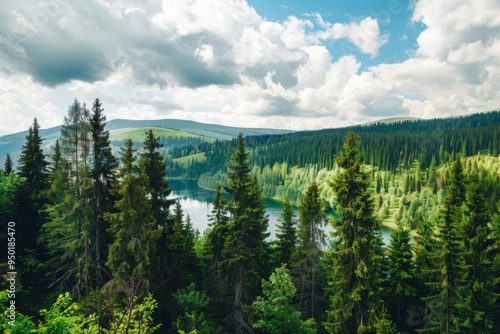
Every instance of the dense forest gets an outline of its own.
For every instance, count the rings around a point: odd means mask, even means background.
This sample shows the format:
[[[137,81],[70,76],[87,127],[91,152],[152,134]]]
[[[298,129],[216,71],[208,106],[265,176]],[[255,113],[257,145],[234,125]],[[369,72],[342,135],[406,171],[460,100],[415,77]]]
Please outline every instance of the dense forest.
[[[29,129],[16,169],[8,155],[0,175],[0,211],[2,218],[2,249],[15,249],[13,256],[2,260],[1,269],[5,287],[0,293],[0,328],[6,333],[410,333],[495,333],[500,331],[500,202],[499,111],[456,118],[366,125],[343,129],[300,132],[281,135],[249,136],[226,141],[190,140],[164,151],[164,142],[149,129],[141,143],[130,138],[119,142],[120,152],[113,152],[102,104],[97,98],[90,109],[76,100],[69,108],[59,138],[51,149],[45,152],[37,118]],[[171,194],[168,178],[196,178],[200,185],[215,190],[209,228],[201,234],[195,233],[191,219]],[[276,239],[270,239],[264,197],[275,197],[284,202]],[[390,243],[384,244],[379,229],[383,223],[392,229]],[[331,235],[324,232],[325,224],[332,225]],[[335,214],[333,221],[326,218],[327,210]]]

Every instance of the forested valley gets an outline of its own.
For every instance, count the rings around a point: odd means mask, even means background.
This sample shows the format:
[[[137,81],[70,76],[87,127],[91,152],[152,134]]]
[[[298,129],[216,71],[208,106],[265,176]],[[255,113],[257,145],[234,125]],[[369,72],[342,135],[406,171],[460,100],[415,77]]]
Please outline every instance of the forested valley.
[[[411,333],[500,333],[500,115],[498,111],[454,118],[369,124],[347,128],[257,136],[239,135],[235,140],[210,140],[188,139],[170,147],[151,129],[145,131],[141,141],[131,137],[113,143],[121,148],[113,150],[102,104],[97,98],[90,109],[76,100],[69,108],[58,139],[50,149],[44,149],[37,118],[29,129],[16,168],[8,154],[0,176],[0,209],[3,233],[15,222],[15,233],[0,240],[5,253],[9,239],[15,238],[15,262],[2,258],[1,271],[5,286],[0,293],[0,329],[6,333]],[[194,178],[201,187],[215,190],[208,230],[198,232],[169,187],[169,178]],[[276,238],[270,238],[264,200],[267,196],[284,202]],[[390,242],[384,244],[380,231],[382,224],[392,230]],[[15,297],[10,287],[15,276]],[[332,232],[324,232],[327,224]]]

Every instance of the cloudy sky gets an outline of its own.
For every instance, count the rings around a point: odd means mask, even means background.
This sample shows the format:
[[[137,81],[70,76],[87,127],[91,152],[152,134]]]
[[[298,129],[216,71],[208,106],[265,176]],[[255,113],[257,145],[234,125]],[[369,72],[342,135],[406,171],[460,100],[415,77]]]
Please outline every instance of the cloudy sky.
[[[403,116],[429,118],[486,111],[500,107],[500,0],[352,0],[281,0],[147,0],[94,0],[78,1],[50,0],[0,1],[0,135],[26,130],[36,116],[43,128],[59,125],[75,97],[90,106],[95,98],[102,100],[107,118],[150,119],[173,118],[236,126],[311,129],[345,126],[388,117]]]

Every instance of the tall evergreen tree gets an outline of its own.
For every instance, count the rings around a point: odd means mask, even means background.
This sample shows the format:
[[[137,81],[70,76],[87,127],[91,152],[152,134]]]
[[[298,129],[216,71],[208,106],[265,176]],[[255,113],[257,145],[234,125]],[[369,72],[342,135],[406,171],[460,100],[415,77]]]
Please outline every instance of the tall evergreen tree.
[[[14,171],[13,168],[13,163],[9,153],[7,153],[5,162],[4,167],[4,171],[3,171],[6,176],[7,176]]]
[[[223,254],[225,241],[229,232],[229,218],[227,210],[227,201],[222,194],[222,185],[218,183],[212,204],[213,208],[209,217],[209,229],[207,233],[207,240],[204,246],[205,275],[204,279],[209,295],[216,297],[221,294],[223,280],[221,276],[221,263],[224,259]],[[215,297],[213,300],[218,301]]]
[[[94,218],[93,219],[94,227],[92,228],[93,238],[93,258],[96,277],[96,283],[98,287],[102,286],[105,279],[105,267],[104,265],[108,251],[106,246],[110,243],[110,239],[107,233],[108,225],[104,218],[104,213],[112,210],[113,204],[113,200],[110,191],[115,182],[114,172],[118,166],[118,163],[112,154],[109,137],[109,133],[105,128],[106,117],[103,113],[102,105],[99,99],[95,99],[88,120],[92,143],[92,147],[90,159],[90,176],[92,183],[93,192],[92,201]]]
[[[451,170],[447,183],[438,238],[441,253],[440,260],[441,274],[436,283],[439,287],[437,294],[425,298],[427,306],[430,312],[426,319],[426,330],[442,333],[459,333],[469,329],[472,324],[463,321],[472,311],[465,302],[464,296],[462,292],[465,286],[466,265],[464,259],[464,248],[461,225],[463,214],[462,205],[465,199],[465,190],[464,177],[460,161],[457,159],[452,163]]]
[[[68,113],[61,128],[61,139],[56,144],[54,155],[52,180],[58,187],[51,187],[54,203],[46,209],[50,219],[44,224],[44,234],[40,236],[40,240],[47,244],[48,250],[52,257],[48,264],[51,274],[61,271],[59,276],[65,287],[70,289],[78,299],[87,295],[93,288],[102,283],[100,267],[96,264],[95,243],[95,208],[93,204],[95,183],[92,179],[89,164],[91,149],[91,139],[89,119],[89,110],[75,99],[74,103],[68,108]],[[64,196],[58,196],[55,191],[59,189],[65,191]],[[58,267],[58,258],[62,265]]]
[[[47,202],[46,193],[48,186],[48,171],[46,158],[42,148],[42,144],[43,140],[40,135],[40,127],[36,117],[33,121],[33,125],[29,128],[25,143],[22,147],[18,164],[18,169],[22,182],[17,189],[16,196],[16,202],[18,206],[16,229],[17,233],[16,238],[17,242],[18,256],[25,264],[22,272],[35,271],[43,264],[45,249],[44,245],[37,243],[37,239],[40,233],[42,225],[46,217],[43,209]],[[32,286],[36,286],[40,283],[36,274],[34,275],[25,275],[23,282],[27,287]],[[33,268],[31,264],[35,264]]]
[[[279,259],[280,263],[288,264],[289,266],[291,260],[292,254],[294,254],[296,248],[297,236],[296,225],[296,221],[291,203],[290,203],[288,196],[283,204],[283,210],[281,215],[277,220],[281,223],[276,226],[277,230],[276,236],[278,240],[279,250]]]
[[[368,190],[369,186],[368,175],[362,171],[362,155],[359,149],[359,141],[354,132],[349,131],[344,147],[344,151],[340,153],[336,160],[342,171],[333,182],[332,186],[337,195],[341,218],[333,221],[334,235],[337,240],[337,247],[334,251],[333,256],[334,261],[333,268],[334,274],[331,281],[333,291],[331,308],[325,326],[330,333],[359,333],[372,331],[377,321],[377,314],[380,304],[379,287],[380,255],[375,252],[375,247],[378,243],[376,230],[380,227],[374,216],[372,199]]]
[[[159,141],[159,137],[155,137],[152,129],[146,130],[146,137],[143,146],[143,153],[141,153],[140,165],[141,171],[147,178],[146,190],[150,198],[153,216],[154,216],[160,226],[166,226],[166,222],[168,218],[169,212],[168,210],[170,205],[173,204],[173,200],[167,199],[172,190],[168,188],[168,181],[166,177],[166,164],[159,150],[162,146]]]
[[[81,176],[85,177],[89,170],[84,170],[87,166],[87,160],[90,148],[89,145],[89,125],[88,121],[89,115],[89,110],[76,99],[68,109],[68,115],[64,117],[64,122],[61,128],[61,146],[64,158],[68,161],[70,169],[70,181],[75,184],[75,190],[79,195],[81,183],[80,180]]]
[[[147,194],[144,188],[147,182],[147,177],[143,174],[139,174],[139,170],[135,163],[136,159],[133,148],[133,143],[132,139],[127,139],[125,149],[121,149],[121,158],[122,166],[119,170],[118,178],[122,181],[111,190],[119,199],[114,203],[118,213],[106,213],[104,217],[110,224],[109,232],[115,237],[109,248],[109,254],[106,264],[112,273],[113,282],[117,285],[119,289],[130,288],[136,291],[138,295],[146,290],[152,277],[151,272],[151,260],[156,251],[155,247],[159,230],[155,228],[155,220],[151,210],[151,205],[147,198]]]
[[[228,236],[225,241],[223,267],[223,276],[227,278],[227,285],[228,290],[226,295],[228,304],[228,326],[231,332],[239,334],[254,332],[243,309],[245,305],[250,305],[260,289],[260,281],[266,270],[266,246],[265,239],[268,235],[267,231],[268,223],[263,202],[262,191],[259,187],[256,179],[249,176],[250,169],[248,165],[248,154],[245,150],[245,142],[241,133],[237,140],[238,147],[232,157],[232,161],[228,165],[229,170],[228,175],[229,186],[224,187],[231,197],[228,207],[231,217]]]
[[[41,138],[39,133],[40,127],[36,118],[35,118],[32,125],[29,129],[28,134],[26,137],[26,142],[22,147],[18,164],[19,173],[22,178],[24,178],[24,182],[31,193],[33,199],[38,198],[47,186],[48,173],[47,168],[48,163],[47,163],[45,155],[43,152],[42,145],[43,139]]]
[[[177,289],[185,287],[181,281],[175,278],[178,273],[181,250],[179,245],[183,242],[181,231],[182,223],[182,217],[178,217],[177,221],[169,216],[169,206],[175,202],[167,197],[171,194],[166,175],[166,164],[163,157],[159,151],[162,146],[159,141],[159,137],[155,137],[152,129],[147,130],[139,163],[140,171],[146,178],[144,186],[151,206],[152,214],[156,221],[156,225],[159,229],[160,236],[157,242],[157,246],[158,252],[152,260],[154,264],[153,269],[156,279],[153,283],[151,288],[160,304],[158,312],[161,319],[168,319],[167,324],[174,320],[177,314],[167,315],[167,310],[165,306],[172,303],[172,295]],[[177,231],[173,228],[176,224]]]
[[[468,265],[468,269],[466,278],[467,288],[464,292],[468,295],[464,302],[469,310],[469,319],[463,319],[463,321],[467,321],[471,324],[469,332],[475,334],[491,332],[493,329],[493,321],[498,314],[494,308],[498,308],[497,301],[499,296],[495,290],[494,257],[496,252],[490,224],[491,220],[491,216],[486,206],[486,201],[485,194],[488,190],[481,184],[477,174],[472,174],[466,192],[464,229],[464,240],[466,259]]]
[[[306,190],[303,200],[299,208],[298,237],[299,244],[295,255],[296,265],[296,273],[298,292],[299,305],[301,313],[307,318],[313,318],[319,321],[320,315],[321,287],[318,283],[317,275],[318,263],[321,253],[321,249],[325,239],[324,234],[321,228],[324,222],[325,217],[323,207],[319,197],[319,189],[317,184],[314,180]]]
[[[397,328],[402,332],[409,332],[413,330],[413,324],[409,317],[413,314],[418,304],[417,295],[418,291],[417,282],[415,278],[415,269],[413,261],[412,246],[410,242],[411,237],[409,231],[401,227],[391,233],[391,241],[389,246],[387,288],[386,294],[387,298],[385,304]]]

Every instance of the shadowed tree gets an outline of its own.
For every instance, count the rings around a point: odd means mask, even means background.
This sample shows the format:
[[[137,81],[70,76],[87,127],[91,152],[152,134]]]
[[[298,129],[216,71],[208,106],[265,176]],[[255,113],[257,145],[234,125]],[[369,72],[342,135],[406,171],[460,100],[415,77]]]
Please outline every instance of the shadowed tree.
[[[313,181],[307,189],[299,209],[298,236],[298,244],[296,252],[294,256],[295,260],[294,264],[298,290],[299,310],[307,318],[313,318],[319,321],[320,315],[320,309],[318,306],[322,298],[321,287],[318,283],[317,275],[318,263],[321,253],[321,248],[325,241],[324,233],[321,229],[325,218],[324,211],[319,196],[319,189],[317,183]]]
[[[254,332],[244,309],[245,305],[250,305],[260,289],[260,281],[266,270],[266,247],[265,238],[269,235],[267,232],[268,222],[263,201],[262,191],[259,187],[256,179],[249,176],[250,169],[248,165],[248,154],[245,150],[245,142],[241,133],[237,139],[237,148],[232,157],[232,161],[228,165],[229,170],[228,175],[229,186],[224,187],[231,197],[227,208],[231,215],[228,234],[225,241],[223,255],[224,259],[222,264],[223,276],[227,278],[227,291],[226,296],[228,304],[227,318],[230,331],[237,334]]]
[[[281,215],[277,220],[281,223],[276,226],[277,230],[276,236],[278,240],[279,252],[279,262],[284,263],[289,265],[291,260],[292,254],[295,252],[297,239],[296,221],[291,203],[290,203],[288,196],[283,204],[283,210]]]
[[[360,151],[358,138],[353,132],[349,131],[343,150],[335,160],[342,170],[332,184],[333,188],[337,195],[341,218],[333,221],[334,235],[336,239],[336,248],[331,256],[334,260],[331,281],[332,288],[331,309],[328,313],[325,328],[332,333],[347,333],[352,334],[372,331],[377,321],[377,313],[380,305],[379,282],[381,255],[376,252],[380,237],[377,231],[379,225],[374,216],[373,201],[368,189],[369,185],[368,175],[362,171],[362,155]]]
[[[7,153],[5,162],[4,167],[4,173],[7,177],[10,173],[14,172],[13,167],[13,163],[12,161],[9,153]]]
[[[147,194],[144,189],[147,179],[145,175],[139,174],[139,170],[134,163],[136,159],[134,153],[132,139],[127,139],[126,148],[121,150],[121,158],[122,166],[117,174],[120,181],[111,192],[119,199],[114,203],[118,213],[106,213],[104,218],[110,222],[109,232],[115,238],[109,248],[109,254],[106,264],[111,271],[113,280],[118,287],[128,287],[132,284],[138,295],[148,289],[152,276],[151,260],[156,251],[155,245],[158,238],[159,230],[155,228],[155,220],[151,211],[151,205],[147,198]]]

